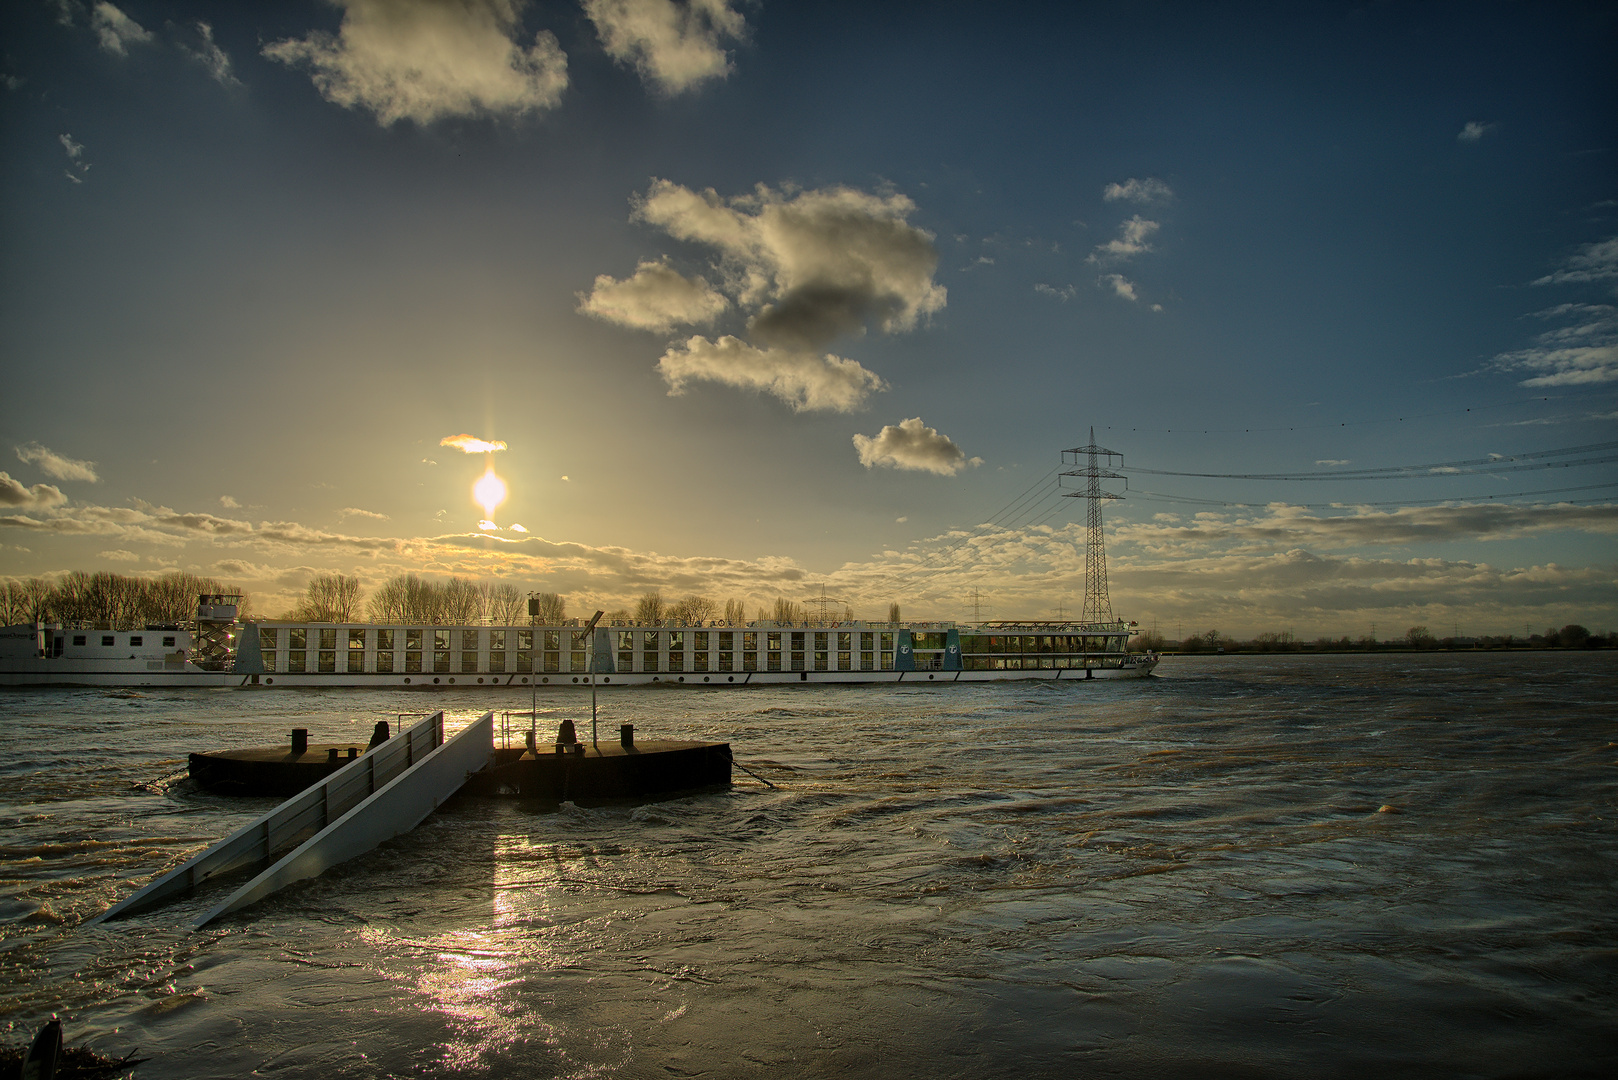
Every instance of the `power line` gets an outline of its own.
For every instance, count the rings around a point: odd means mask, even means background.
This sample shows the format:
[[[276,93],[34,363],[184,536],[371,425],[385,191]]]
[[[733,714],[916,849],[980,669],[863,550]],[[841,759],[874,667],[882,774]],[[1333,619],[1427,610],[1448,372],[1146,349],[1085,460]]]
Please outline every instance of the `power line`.
[[[1475,502],[1592,490],[1618,488],[1618,482],[1606,483],[1498,494],[1417,500],[1401,500],[1365,502],[1356,500],[1328,503],[1299,503],[1287,502],[1287,506],[1315,509],[1328,509],[1367,506],[1430,506],[1448,503]],[[1132,494],[1148,499],[1202,505],[1245,508],[1265,508],[1271,503],[1250,503],[1179,496],[1136,489]]]
[[[1611,463],[1618,460],[1618,441],[1504,456],[1414,465],[1393,466],[1329,472],[1299,472],[1228,474],[1174,471],[1131,466],[1128,472],[1179,477],[1250,480],[1291,481],[1398,479],[1433,478],[1480,472],[1499,473]],[[1589,453],[1595,455],[1570,461],[1549,461],[1543,459]]]

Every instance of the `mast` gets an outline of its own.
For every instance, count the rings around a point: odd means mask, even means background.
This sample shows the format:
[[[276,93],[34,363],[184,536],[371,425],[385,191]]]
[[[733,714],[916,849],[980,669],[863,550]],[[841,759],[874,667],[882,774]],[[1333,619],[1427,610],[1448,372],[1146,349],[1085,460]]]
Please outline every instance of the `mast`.
[[[1063,451],[1063,464],[1080,465],[1083,456],[1083,467],[1062,472],[1060,476],[1082,478],[1085,482],[1084,489],[1063,492],[1064,497],[1083,498],[1087,500],[1087,533],[1085,595],[1081,616],[1081,622],[1111,622],[1114,618],[1109,600],[1104,540],[1102,501],[1123,499],[1123,496],[1102,489],[1101,482],[1105,479],[1127,479],[1121,474],[1110,470],[1115,462],[1121,467],[1123,455],[1096,445],[1093,426],[1090,430],[1090,442],[1085,446]]]

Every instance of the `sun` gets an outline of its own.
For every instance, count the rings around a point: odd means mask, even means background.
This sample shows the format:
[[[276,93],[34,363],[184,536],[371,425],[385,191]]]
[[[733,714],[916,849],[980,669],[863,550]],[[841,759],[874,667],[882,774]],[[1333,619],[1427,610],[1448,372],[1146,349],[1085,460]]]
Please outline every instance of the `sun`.
[[[485,474],[473,485],[473,493],[476,500],[484,509],[486,517],[492,518],[494,509],[506,500],[508,489],[506,483],[494,472],[492,462],[487,468]]]

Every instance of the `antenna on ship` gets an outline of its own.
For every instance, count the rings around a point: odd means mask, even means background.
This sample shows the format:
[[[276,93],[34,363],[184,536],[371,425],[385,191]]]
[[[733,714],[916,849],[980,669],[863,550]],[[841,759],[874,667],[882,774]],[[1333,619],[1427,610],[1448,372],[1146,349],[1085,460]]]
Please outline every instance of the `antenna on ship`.
[[[1063,451],[1063,463],[1082,467],[1062,472],[1060,476],[1083,478],[1086,482],[1084,489],[1064,492],[1064,497],[1083,498],[1087,500],[1087,542],[1084,604],[1081,613],[1081,622],[1111,622],[1114,618],[1109,600],[1104,543],[1103,519],[1101,505],[1105,500],[1120,500],[1124,496],[1103,490],[1100,483],[1105,479],[1122,479],[1128,481],[1122,474],[1111,471],[1115,458],[1118,465],[1122,465],[1122,455],[1096,444],[1092,425],[1089,443],[1085,446]]]

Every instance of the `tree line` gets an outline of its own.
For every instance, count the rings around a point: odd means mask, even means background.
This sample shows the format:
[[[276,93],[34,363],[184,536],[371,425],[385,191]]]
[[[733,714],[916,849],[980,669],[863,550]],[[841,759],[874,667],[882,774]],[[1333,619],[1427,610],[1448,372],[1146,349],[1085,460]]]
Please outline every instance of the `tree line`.
[[[1423,650],[1556,648],[1589,649],[1618,647],[1618,634],[1595,634],[1580,624],[1568,624],[1559,629],[1550,627],[1542,634],[1512,635],[1436,637],[1425,625],[1412,626],[1398,638],[1378,639],[1371,636],[1334,638],[1323,636],[1311,642],[1298,640],[1289,632],[1263,632],[1248,640],[1239,640],[1215,630],[1188,636],[1180,640],[1167,640],[1157,631],[1146,631],[1132,639],[1129,648],[1142,651],[1167,651],[1180,653],[1237,652],[1351,652]]]
[[[131,628],[149,624],[185,624],[195,618],[198,595],[241,592],[212,578],[176,571],[151,579],[106,572],[71,571],[54,582],[37,577],[5,582],[0,588],[0,625],[42,622],[80,622],[106,624],[114,628]],[[250,617],[250,598],[242,592],[238,615]]]

